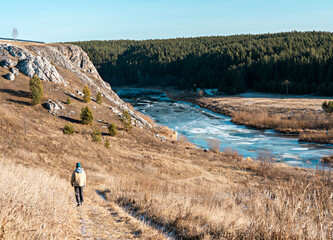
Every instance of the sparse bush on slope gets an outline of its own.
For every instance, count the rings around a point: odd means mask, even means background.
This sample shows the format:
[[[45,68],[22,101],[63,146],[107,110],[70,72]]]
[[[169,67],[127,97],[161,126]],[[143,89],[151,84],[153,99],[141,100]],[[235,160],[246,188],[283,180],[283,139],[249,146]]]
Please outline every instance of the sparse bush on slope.
[[[83,100],[85,103],[89,103],[91,99],[91,94],[90,90],[86,84],[84,87],[83,94],[84,94],[83,99]]]
[[[110,141],[107,139],[106,138],[104,145],[105,147],[109,149],[110,147]]]
[[[130,131],[132,128],[132,119],[128,111],[124,111],[122,116],[121,116],[120,120],[123,125],[123,126],[126,131]]]
[[[94,118],[92,113],[88,106],[84,107],[81,110],[80,119],[81,117],[82,124],[91,124],[93,120],[93,118]]]
[[[102,97],[100,92],[98,92],[96,97],[96,101],[98,104],[102,104]]]
[[[72,125],[68,123],[67,123],[64,128],[63,131],[64,134],[70,135],[74,134],[75,130],[75,127]]]
[[[66,99],[66,104],[70,105],[71,103],[71,99],[68,95],[67,101]]]
[[[32,101],[31,103],[33,106],[39,104],[43,97],[43,86],[42,86],[40,78],[36,75],[35,75],[30,79],[29,83],[31,94]]]
[[[101,133],[100,129],[97,127],[95,127],[91,135],[92,137],[92,139],[94,142],[101,143],[102,140]]]
[[[117,134],[117,127],[114,123],[110,123],[109,127],[108,125],[109,134],[112,136],[116,136]]]

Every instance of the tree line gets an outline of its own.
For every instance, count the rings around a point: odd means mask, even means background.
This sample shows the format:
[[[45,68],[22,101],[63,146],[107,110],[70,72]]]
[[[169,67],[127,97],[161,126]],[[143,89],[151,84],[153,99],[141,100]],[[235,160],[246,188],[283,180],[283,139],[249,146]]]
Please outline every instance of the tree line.
[[[304,94],[317,93],[321,95],[333,95],[333,33],[325,32],[296,32],[250,35],[219,36],[157,40],[145,40],[141,41],[127,40],[97,41],[73,42],[86,51],[102,77],[112,85],[119,85],[138,84],[143,86],[152,85],[160,85],[177,86],[182,89],[189,89],[195,86],[202,88],[216,88],[228,94],[234,94],[249,90],[278,93],[286,93],[286,87],[284,83],[288,82],[287,90],[292,94]]]

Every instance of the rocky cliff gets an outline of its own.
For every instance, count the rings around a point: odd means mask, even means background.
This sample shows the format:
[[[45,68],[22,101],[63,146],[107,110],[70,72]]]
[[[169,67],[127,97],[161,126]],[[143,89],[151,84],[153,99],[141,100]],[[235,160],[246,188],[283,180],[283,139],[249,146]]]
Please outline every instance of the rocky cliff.
[[[56,69],[59,67],[68,70],[74,74],[83,84],[87,84],[93,92],[99,92],[115,106],[109,108],[116,114],[121,115],[124,110],[128,111],[134,119],[134,124],[143,127],[152,127],[148,122],[139,116],[133,111],[129,107],[125,102],[120,99],[116,93],[112,90],[110,85],[101,78],[96,69],[85,52],[78,46],[67,44],[25,44],[4,42],[0,42],[0,67],[10,68],[10,72],[4,77],[14,82],[15,75],[21,73],[30,77],[36,74],[41,80],[71,87],[76,93],[72,94],[82,94],[78,88],[69,80],[65,80],[61,73]]]

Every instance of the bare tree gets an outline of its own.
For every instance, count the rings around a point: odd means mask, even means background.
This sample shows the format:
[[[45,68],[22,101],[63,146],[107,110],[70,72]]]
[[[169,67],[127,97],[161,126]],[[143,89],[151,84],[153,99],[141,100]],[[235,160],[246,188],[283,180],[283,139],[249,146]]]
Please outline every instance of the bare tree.
[[[16,39],[18,35],[18,31],[16,27],[14,27],[12,31],[12,36],[16,42]]]
[[[282,83],[282,86],[283,84],[286,88],[286,95],[288,95],[288,91],[291,84],[292,83],[288,80],[284,80]]]

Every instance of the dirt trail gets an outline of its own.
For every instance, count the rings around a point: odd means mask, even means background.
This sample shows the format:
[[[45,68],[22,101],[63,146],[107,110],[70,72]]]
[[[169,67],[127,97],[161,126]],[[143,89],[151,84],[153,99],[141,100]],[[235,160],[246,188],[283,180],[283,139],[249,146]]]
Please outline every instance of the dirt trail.
[[[127,213],[120,207],[116,204],[112,202],[108,202],[104,200],[93,190],[89,190],[85,192],[85,204],[77,208],[78,217],[81,224],[82,239],[120,239],[118,240],[127,239],[167,239],[156,230],[151,228],[138,220]]]

